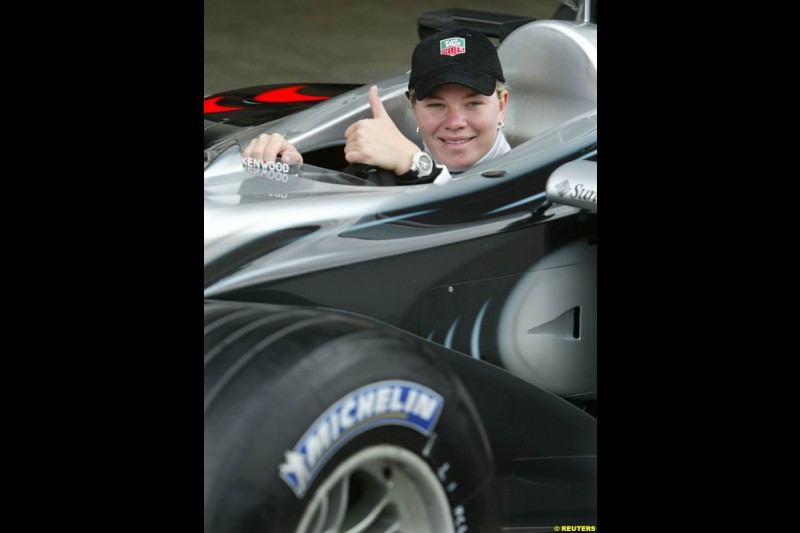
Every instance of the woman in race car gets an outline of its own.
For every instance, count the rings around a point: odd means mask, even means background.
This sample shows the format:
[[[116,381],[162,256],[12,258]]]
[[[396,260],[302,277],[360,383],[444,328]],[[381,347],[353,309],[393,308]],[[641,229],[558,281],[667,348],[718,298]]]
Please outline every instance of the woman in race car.
[[[345,159],[352,165],[345,172],[355,173],[382,185],[431,183],[445,183],[451,176],[484,161],[490,160],[509,151],[510,147],[502,131],[508,96],[501,64],[495,47],[487,37],[476,31],[463,28],[455,28],[428,36],[417,45],[413,53],[407,93],[422,142],[422,148],[402,134],[385,110],[375,85],[369,89],[368,98],[374,118],[358,120],[346,129]],[[284,163],[302,165],[302,155],[280,134],[262,134],[252,140],[243,153],[243,157],[259,158],[263,161],[274,161],[279,155]]]

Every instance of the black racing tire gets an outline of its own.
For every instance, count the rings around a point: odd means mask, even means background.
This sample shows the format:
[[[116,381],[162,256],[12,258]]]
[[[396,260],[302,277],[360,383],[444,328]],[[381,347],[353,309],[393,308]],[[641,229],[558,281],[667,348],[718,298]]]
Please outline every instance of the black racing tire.
[[[281,532],[299,531],[298,526],[321,520],[327,511],[327,520],[353,520],[375,494],[389,494],[388,503],[374,520],[376,531],[380,520],[399,520],[407,532],[415,519],[415,530],[471,532],[495,530],[501,501],[485,490],[495,472],[487,437],[468,393],[456,375],[428,350],[424,341],[394,329],[351,316],[307,307],[289,307],[227,302],[206,302],[204,306],[204,533]],[[440,526],[446,509],[447,528]]]

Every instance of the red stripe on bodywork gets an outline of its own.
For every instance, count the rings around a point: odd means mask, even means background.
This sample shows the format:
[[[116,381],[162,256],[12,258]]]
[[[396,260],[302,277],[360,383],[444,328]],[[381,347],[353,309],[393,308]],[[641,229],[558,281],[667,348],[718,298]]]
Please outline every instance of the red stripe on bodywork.
[[[254,97],[255,101],[267,103],[284,103],[325,100],[330,98],[330,96],[318,96],[299,94],[298,90],[309,86],[307,85],[299,85],[270,90],[262,93]]]
[[[204,113],[212,113],[229,111],[245,109],[244,107],[236,107],[219,105],[217,102],[225,96],[220,96],[218,97],[210,98],[204,100]]]

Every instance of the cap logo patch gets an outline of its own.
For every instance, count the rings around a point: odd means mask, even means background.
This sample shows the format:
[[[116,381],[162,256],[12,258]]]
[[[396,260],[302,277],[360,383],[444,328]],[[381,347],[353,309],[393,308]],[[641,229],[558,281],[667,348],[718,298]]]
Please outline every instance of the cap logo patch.
[[[451,38],[440,40],[440,55],[454,56],[460,54],[466,53],[465,44],[465,39],[458,37]]]

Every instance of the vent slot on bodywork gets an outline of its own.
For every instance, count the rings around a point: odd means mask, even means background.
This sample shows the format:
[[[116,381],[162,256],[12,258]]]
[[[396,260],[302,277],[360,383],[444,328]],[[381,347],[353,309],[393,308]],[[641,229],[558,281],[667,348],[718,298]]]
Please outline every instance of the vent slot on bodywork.
[[[528,334],[535,335],[555,337],[565,339],[580,339],[580,307],[576,306],[560,315],[556,318],[546,323],[528,330]]]

